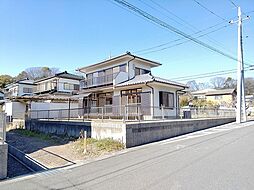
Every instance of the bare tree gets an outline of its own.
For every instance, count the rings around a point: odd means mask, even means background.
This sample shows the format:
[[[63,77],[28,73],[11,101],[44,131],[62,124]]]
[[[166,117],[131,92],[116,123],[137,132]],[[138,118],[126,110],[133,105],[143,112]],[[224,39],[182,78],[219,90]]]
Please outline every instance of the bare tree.
[[[249,76],[249,78],[245,78],[245,94],[248,95],[254,94],[254,78],[250,78]]]
[[[230,77],[227,77],[227,78],[224,83],[224,87],[223,88],[227,89],[232,88],[236,88],[237,84],[237,81],[234,79]]]
[[[41,67],[30,67],[32,68],[27,68],[26,70],[21,72],[16,78],[16,80],[19,79],[19,80],[24,78],[28,78],[34,80],[35,80],[47,77],[52,76],[59,72],[59,69],[57,68]]]
[[[210,78],[210,82],[213,88],[218,89],[220,89],[224,87],[225,81],[226,79],[223,77],[215,77],[211,79]]]

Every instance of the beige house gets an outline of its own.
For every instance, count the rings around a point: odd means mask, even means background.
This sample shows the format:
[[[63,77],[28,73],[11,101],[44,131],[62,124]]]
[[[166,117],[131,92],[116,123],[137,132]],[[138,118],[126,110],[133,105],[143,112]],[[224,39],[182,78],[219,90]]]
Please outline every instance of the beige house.
[[[192,93],[193,98],[202,99],[204,99],[208,101],[211,101],[217,104],[222,107],[233,107],[235,106],[236,94],[236,90],[234,89],[222,89],[218,90],[214,89],[210,89],[206,90],[198,91]]]
[[[127,53],[92,65],[77,69],[79,71],[85,74],[85,79],[81,83],[81,87],[82,91],[79,96],[80,100],[79,106],[89,112],[96,110],[95,112],[103,112],[112,116],[118,116],[128,114],[128,116],[142,115],[143,118],[150,118],[161,117],[162,112],[165,117],[169,118],[178,116],[179,99],[178,95],[187,87],[183,84],[154,76],[151,71],[152,69],[161,65],[160,63],[130,54],[131,53]]]

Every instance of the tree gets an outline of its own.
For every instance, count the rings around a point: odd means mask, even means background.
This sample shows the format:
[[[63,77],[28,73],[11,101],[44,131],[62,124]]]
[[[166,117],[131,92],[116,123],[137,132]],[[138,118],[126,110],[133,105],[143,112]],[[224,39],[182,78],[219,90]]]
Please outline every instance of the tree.
[[[52,76],[59,72],[59,69],[57,68],[41,67],[30,67],[32,68],[27,68],[26,70],[21,72],[21,73],[15,78],[19,80],[21,79],[28,78],[32,80],[37,80],[43,78]]]
[[[228,78],[225,80],[223,88],[226,89],[232,88],[236,88],[237,86],[237,81],[234,79],[230,77],[226,77]]]
[[[190,81],[188,81],[186,85],[188,86],[190,91],[195,91],[199,90],[199,87],[196,81],[194,80]]]
[[[18,81],[24,79],[29,78],[28,73],[26,71],[22,71],[22,72],[18,74],[15,78],[15,81]]]
[[[9,75],[0,75],[0,88],[2,89],[7,85],[13,82],[13,78]]]
[[[254,78],[252,78],[248,77],[250,78],[245,78],[245,83],[244,81],[245,85],[245,95],[249,95],[254,94]]]
[[[213,88],[218,89],[219,89],[223,88],[226,80],[224,77],[215,77],[211,79],[210,78],[210,82]]]

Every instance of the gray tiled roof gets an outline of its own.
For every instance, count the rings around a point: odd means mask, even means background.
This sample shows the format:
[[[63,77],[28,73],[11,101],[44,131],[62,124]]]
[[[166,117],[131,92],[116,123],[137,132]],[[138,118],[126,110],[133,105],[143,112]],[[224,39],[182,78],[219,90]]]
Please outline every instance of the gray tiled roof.
[[[151,75],[149,72],[148,74],[138,75],[134,77],[134,78],[127,81],[119,84],[115,86],[118,87],[119,87],[131,85],[141,84],[149,82],[156,82],[163,83],[175,86],[186,87],[187,89],[187,86],[181,83],[176,82],[165,79]]]
[[[208,96],[211,95],[209,96],[216,95],[231,94],[234,94],[232,93],[236,90],[234,89],[220,89],[222,90],[217,90],[208,92],[204,95]]]

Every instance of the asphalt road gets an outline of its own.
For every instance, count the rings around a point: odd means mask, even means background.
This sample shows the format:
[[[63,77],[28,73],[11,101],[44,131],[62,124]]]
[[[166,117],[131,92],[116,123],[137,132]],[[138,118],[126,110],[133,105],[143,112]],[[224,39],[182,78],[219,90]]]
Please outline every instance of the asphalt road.
[[[242,125],[230,124],[214,128],[159,142],[130,149],[120,154],[101,160],[74,167],[50,171],[34,175],[7,181],[0,183],[0,190],[9,189],[89,189],[104,190],[108,189],[112,190],[131,189],[159,189],[188,189],[194,190],[215,189],[231,190],[236,189],[254,189],[254,122],[249,122]]]

